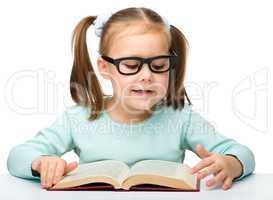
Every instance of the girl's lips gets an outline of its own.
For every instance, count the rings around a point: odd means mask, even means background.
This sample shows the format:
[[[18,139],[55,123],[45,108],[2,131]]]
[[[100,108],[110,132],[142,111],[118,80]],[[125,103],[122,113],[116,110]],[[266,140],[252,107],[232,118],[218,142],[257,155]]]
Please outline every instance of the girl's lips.
[[[146,97],[154,95],[155,92],[151,90],[132,90],[132,93],[137,96],[141,96]]]

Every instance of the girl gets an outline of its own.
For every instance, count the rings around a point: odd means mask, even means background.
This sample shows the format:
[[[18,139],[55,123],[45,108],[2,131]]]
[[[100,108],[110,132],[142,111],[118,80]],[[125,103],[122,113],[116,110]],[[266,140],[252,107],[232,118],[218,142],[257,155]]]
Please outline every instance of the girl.
[[[225,190],[229,188],[235,180],[239,180],[253,172],[255,167],[254,156],[250,149],[218,133],[213,126],[197,113],[193,111],[184,86],[187,46],[187,42],[181,31],[155,12],[146,8],[127,8],[110,15],[90,16],[81,20],[74,30],[72,41],[74,53],[74,59],[70,82],[71,95],[76,104],[63,112],[51,126],[43,129],[32,139],[13,148],[10,152],[7,163],[9,172],[13,175],[18,177],[40,179],[42,187],[48,188],[59,181],[63,175],[76,168],[78,164],[77,162],[68,163],[60,157],[65,153],[72,150],[79,156],[79,162],[84,163],[107,159],[114,159],[123,161],[130,165],[141,159],[156,159],[183,162],[186,149],[195,152],[202,160],[192,168],[192,173],[198,173],[198,178],[201,179],[211,174],[215,175],[205,183],[210,187],[221,186]],[[108,96],[103,93],[90,61],[86,43],[86,34],[88,27],[93,23],[95,27],[95,33],[100,37],[99,50],[100,55],[97,61],[98,70],[102,77],[111,81],[113,89],[113,96]]]

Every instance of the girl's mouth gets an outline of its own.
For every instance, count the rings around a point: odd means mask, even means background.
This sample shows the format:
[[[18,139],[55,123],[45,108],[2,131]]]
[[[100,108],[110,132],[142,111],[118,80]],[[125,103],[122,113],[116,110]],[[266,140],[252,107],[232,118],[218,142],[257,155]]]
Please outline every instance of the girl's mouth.
[[[154,94],[155,92],[151,90],[132,90],[133,94],[139,96],[146,96],[144,97],[149,96],[150,96]]]

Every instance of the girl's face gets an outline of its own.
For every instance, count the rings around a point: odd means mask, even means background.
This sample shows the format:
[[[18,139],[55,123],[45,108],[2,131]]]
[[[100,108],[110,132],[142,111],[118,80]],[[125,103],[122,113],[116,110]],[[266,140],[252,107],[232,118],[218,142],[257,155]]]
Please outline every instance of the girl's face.
[[[141,69],[138,73],[131,75],[124,75],[119,73],[116,66],[103,60],[102,58],[98,58],[98,64],[99,70],[104,78],[111,80],[113,88],[113,97],[116,103],[128,112],[142,112],[149,109],[166,95],[169,81],[169,71],[161,73],[155,73],[150,70],[147,63],[144,63]],[[114,59],[126,57],[139,57],[143,58],[152,57],[163,55],[169,55],[169,44],[167,34],[162,31],[154,32],[143,32],[143,25],[139,24],[139,25],[134,24],[134,25],[127,28],[120,33],[114,36],[107,56]],[[126,66],[135,65],[134,61],[128,61]]]

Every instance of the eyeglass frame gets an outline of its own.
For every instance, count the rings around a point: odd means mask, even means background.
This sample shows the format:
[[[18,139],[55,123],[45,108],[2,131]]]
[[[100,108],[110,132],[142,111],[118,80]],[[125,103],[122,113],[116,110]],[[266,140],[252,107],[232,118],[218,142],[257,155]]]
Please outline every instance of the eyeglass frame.
[[[133,75],[138,73],[142,68],[144,64],[148,64],[149,69],[154,73],[163,73],[169,71],[169,70],[174,68],[175,63],[177,55],[175,51],[172,51],[170,55],[162,55],[151,57],[144,58],[140,57],[132,56],[134,57],[123,57],[115,59],[105,55],[101,55],[102,58],[106,61],[116,66],[117,69],[120,74],[125,75]],[[136,72],[130,73],[124,73],[120,71],[120,62],[124,60],[129,60],[127,59],[132,59],[137,60],[141,62]],[[168,69],[163,71],[156,71],[152,69],[151,65],[152,61],[160,58],[169,58],[170,60],[170,65]]]

